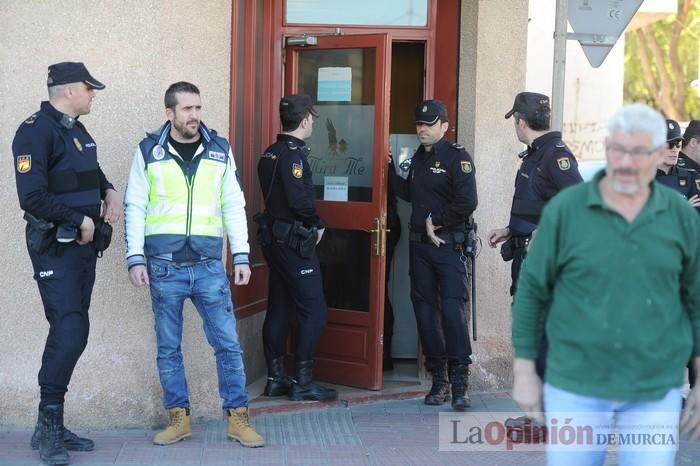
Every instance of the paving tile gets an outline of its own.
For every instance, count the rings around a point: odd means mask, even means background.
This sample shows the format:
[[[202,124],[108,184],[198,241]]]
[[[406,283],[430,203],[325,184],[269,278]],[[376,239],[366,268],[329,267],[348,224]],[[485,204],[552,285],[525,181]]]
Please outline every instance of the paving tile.
[[[409,400],[381,400],[375,403],[311,407],[305,411],[260,414],[253,419],[254,426],[266,438],[266,447],[254,449],[246,448],[226,438],[226,421],[196,424],[193,429],[193,438],[165,447],[154,446],[151,441],[155,431],[150,429],[95,430],[85,433],[97,443],[94,452],[71,452],[71,464],[83,466],[370,466],[492,466],[540,466],[545,464],[545,454],[541,452],[479,452],[469,451],[449,452],[439,451],[438,424],[440,413],[452,412],[449,404],[439,407],[425,406],[420,396]],[[0,466],[39,466],[38,454],[28,447],[31,430],[5,429],[0,425]],[[501,420],[504,412],[518,411],[507,393],[485,393],[472,396],[472,411],[482,416],[489,413],[495,419]],[[681,466],[699,466],[700,442],[692,442],[682,439],[676,465]],[[617,455],[608,456],[605,466],[617,465]]]
[[[116,453],[115,464],[133,465],[148,464],[154,464],[156,460],[158,460],[162,450],[167,447],[148,446],[150,447],[136,447],[122,448]]]

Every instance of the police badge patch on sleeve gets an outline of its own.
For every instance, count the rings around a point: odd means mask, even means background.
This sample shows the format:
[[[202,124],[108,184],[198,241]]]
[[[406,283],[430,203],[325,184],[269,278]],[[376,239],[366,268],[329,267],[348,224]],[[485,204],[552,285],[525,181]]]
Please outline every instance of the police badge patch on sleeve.
[[[18,173],[23,174],[29,172],[31,169],[31,153],[26,155],[21,155],[17,156],[17,165],[16,165]]]
[[[557,163],[560,170],[565,171],[569,169],[571,165],[570,161],[568,157],[562,157],[557,159]]]
[[[470,161],[460,161],[461,168],[462,172],[466,173],[467,174],[472,173],[473,169],[472,165]]]
[[[301,178],[303,173],[303,169],[301,164],[293,163],[292,168],[292,175],[296,178]]]
[[[156,145],[153,149],[152,152],[153,158],[158,161],[162,160],[165,156],[165,152],[164,148],[160,145]]]

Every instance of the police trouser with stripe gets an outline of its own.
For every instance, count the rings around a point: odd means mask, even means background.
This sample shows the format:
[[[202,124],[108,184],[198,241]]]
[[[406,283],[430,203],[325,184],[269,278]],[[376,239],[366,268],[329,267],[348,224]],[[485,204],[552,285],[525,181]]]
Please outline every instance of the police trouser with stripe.
[[[454,244],[444,244],[439,247],[434,246],[431,242],[417,241],[410,241],[410,263],[411,295],[419,334],[426,362],[426,367],[430,370],[443,364],[446,359],[450,365],[471,363],[470,356],[472,352],[468,333],[466,309],[468,298],[466,269],[461,260],[461,253],[454,248]]]
[[[263,326],[263,342],[265,358],[268,363],[284,354],[285,344],[290,331],[292,317],[296,318],[295,352],[297,361],[311,361],[314,350],[327,321],[328,312],[324,294],[319,259],[315,252],[311,258],[303,258],[285,243],[275,240],[269,245],[263,247],[263,252],[269,268],[268,299],[268,307]]]
[[[40,408],[46,405],[63,403],[71,377],[77,362],[87,344],[89,329],[89,317],[88,313],[95,278],[96,252],[92,244],[80,246],[74,242],[66,244],[55,244],[44,254],[29,252],[44,308],[45,316],[49,323],[49,330],[42,358],[42,364],[38,376],[41,394]]]

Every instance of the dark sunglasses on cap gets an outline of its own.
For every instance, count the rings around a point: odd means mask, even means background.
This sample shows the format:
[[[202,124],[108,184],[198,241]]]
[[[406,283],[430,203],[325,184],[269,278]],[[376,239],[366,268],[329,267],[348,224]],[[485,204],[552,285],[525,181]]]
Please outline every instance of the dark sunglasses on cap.
[[[680,148],[682,145],[682,140],[677,140],[673,141],[669,141],[667,142],[669,149],[678,148]]]

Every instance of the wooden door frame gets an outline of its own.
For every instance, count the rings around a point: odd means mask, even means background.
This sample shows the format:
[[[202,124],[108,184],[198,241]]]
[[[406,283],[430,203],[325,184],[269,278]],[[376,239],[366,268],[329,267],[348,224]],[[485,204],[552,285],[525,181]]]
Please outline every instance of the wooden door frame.
[[[263,147],[272,142],[279,131],[278,104],[284,90],[284,46],[286,37],[307,34],[335,34],[338,30],[343,34],[368,34],[391,31],[393,41],[421,41],[425,43],[425,69],[424,96],[444,100],[452,120],[451,125],[456,129],[459,55],[459,29],[461,6],[461,0],[429,0],[428,23],[426,27],[379,27],[284,24],[284,0],[263,0],[261,5],[254,0],[233,0],[232,5],[232,23],[229,136],[233,147],[239,151],[244,162],[241,172],[246,199],[262,198],[255,176],[255,166],[259,155],[251,144],[259,122]],[[235,294],[237,319],[242,319],[265,310],[267,305],[267,291],[268,269],[264,262],[252,263],[253,277],[248,287],[237,287]],[[247,45],[243,47],[243,57],[239,57],[236,41],[242,14],[244,44],[255,44],[257,38],[263,46],[259,48]],[[248,210],[248,224],[249,238],[253,249],[255,226],[251,219],[254,212]],[[236,112],[237,95],[243,95],[242,115]],[[237,73],[241,59],[245,76],[240,80],[242,91],[238,85],[239,81]],[[256,84],[259,80],[262,94],[257,98],[262,105],[256,105]],[[242,140],[237,139],[235,129],[243,125]],[[231,256],[227,253],[227,270],[232,271]],[[440,74],[435,72],[439,62]],[[258,64],[261,71],[257,75]],[[447,137],[455,135],[451,131]]]

